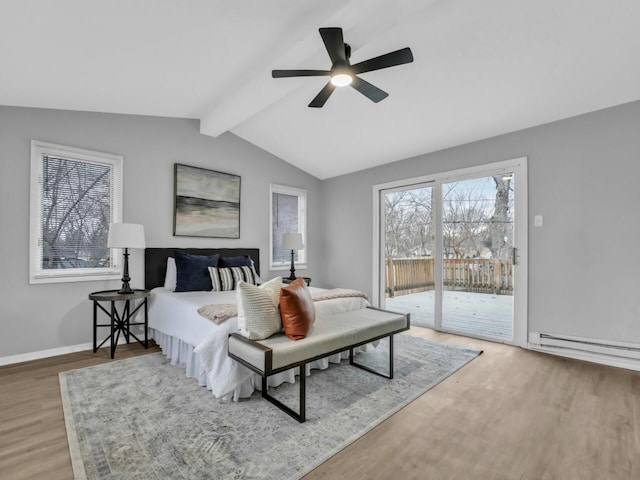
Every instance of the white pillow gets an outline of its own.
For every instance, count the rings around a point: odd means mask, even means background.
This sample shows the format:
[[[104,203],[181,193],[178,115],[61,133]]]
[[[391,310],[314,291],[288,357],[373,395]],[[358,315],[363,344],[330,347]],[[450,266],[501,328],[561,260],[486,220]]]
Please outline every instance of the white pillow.
[[[175,260],[173,257],[167,257],[167,265],[165,277],[164,288],[165,288],[171,291],[175,291],[177,283],[177,270]]]
[[[258,285],[262,284],[263,282],[262,280],[257,273],[255,269],[255,263],[252,258],[251,261],[251,267],[254,278],[255,284]]]
[[[247,283],[243,281],[238,282],[236,292],[238,311],[238,328],[241,335],[253,340],[258,340],[267,338],[281,330],[282,326],[279,310],[280,291],[282,287],[282,277],[277,277],[258,286]]]

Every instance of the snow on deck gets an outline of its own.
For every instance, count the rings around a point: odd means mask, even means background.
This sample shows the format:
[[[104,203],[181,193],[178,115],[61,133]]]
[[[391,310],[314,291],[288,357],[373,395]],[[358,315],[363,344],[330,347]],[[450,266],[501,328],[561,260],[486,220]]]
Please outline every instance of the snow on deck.
[[[443,314],[442,329],[447,331],[458,332],[469,335],[493,338],[499,341],[511,341],[513,328],[512,322],[513,296],[459,291],[445,291],[443,295]],[[404,295],[386,299],[384,308],[411,314],[411,324],[434,328],[435,291],[428,291],[419,293]]]

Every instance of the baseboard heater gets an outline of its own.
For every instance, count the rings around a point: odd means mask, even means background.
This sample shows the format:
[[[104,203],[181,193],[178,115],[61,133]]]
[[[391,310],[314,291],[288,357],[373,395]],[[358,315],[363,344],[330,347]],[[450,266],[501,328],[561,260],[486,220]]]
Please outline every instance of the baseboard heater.
[[[640,344],[636,344],[616,341],[592,339],[581,337],[533,332],[529,332],[529,339],[530,348],[566,356],[618,366],[640,370]]]

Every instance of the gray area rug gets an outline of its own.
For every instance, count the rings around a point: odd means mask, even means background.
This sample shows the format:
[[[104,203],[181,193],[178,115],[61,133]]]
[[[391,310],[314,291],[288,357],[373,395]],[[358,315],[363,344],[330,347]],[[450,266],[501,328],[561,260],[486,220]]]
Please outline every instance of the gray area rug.
[[[402,333],[394,340],[394,380],[389,380],[343,363],[322,371],[314,370],[307,381],[307,421],[302,425],[262,398],[259,391],[246,400],[223,404],[192,379],[185,378],[183,369],[169,364],[161,352],[61,373],[60,382],[69,446],[76,479],[296,479],[304,475],[476,357],[479,351],[434,342]],[[386,370],[388,363],[388,343],[385,339],[377,349],[358,356],[359,363]],[[269,392],[297,410],[298,383],[281,385]]]

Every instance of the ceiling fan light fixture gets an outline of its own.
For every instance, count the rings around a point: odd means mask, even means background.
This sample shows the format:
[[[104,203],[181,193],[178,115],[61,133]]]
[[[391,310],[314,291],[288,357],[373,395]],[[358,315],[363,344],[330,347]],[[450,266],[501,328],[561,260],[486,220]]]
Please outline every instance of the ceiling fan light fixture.
[[[331,82],[334,86],[339,87],[347,86],[351,84],[353,80],[353,76],[351,74],[340,72],[331,76]]]
[[[342,28],[336,27],[319,28],[319,32],[324,43],[332,65],[330,70],[315,70],[311,69],[293,70],[272,70],[272,78],[319,76],[330,76],[329,82],[320,91],[309,104],[310,108],[322,108],[335,89],[339,87],[350,86],[376,104],[386,98],[388,93],[362,79],[359,74],[370,72],[413,62],[413,56],[411,50],[407,47],[351,65],[350,60],[351,48],[344,40]]]

